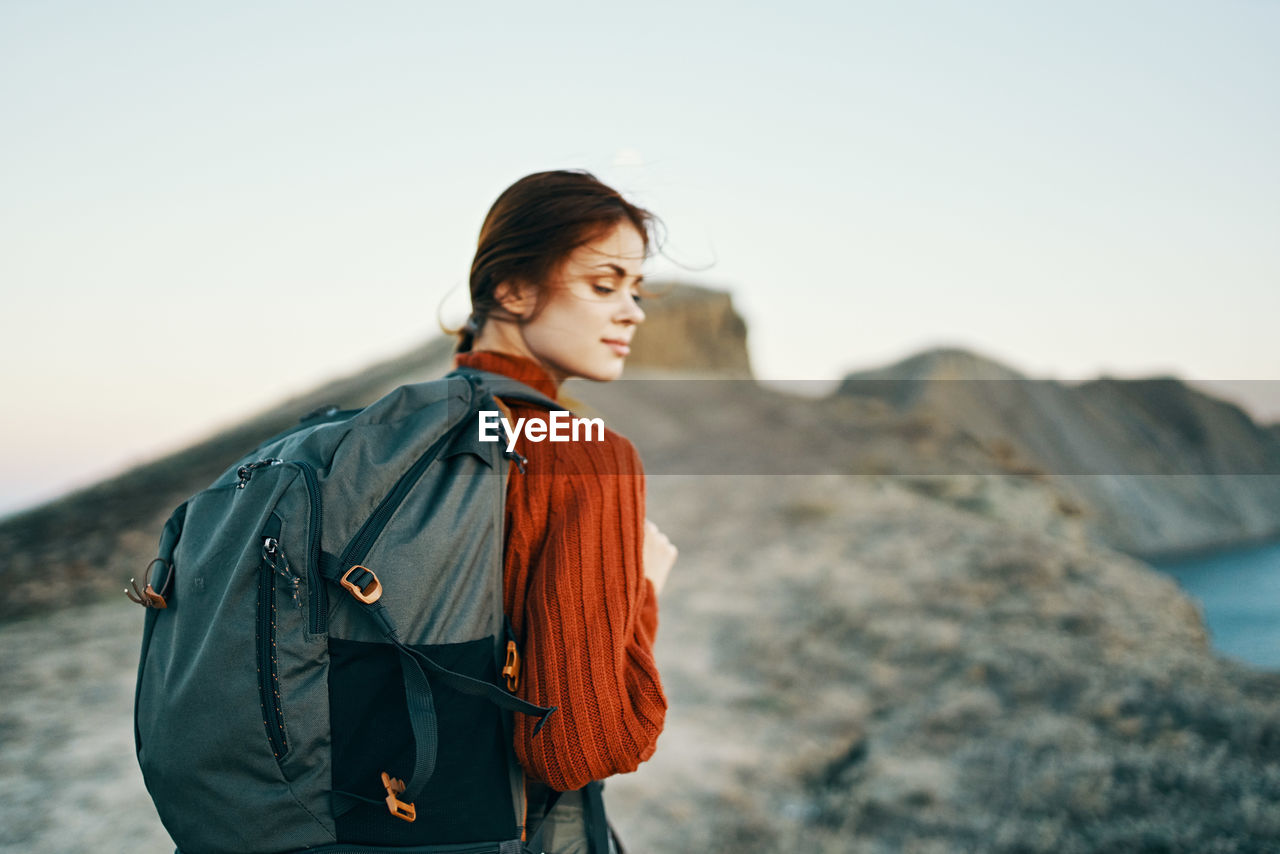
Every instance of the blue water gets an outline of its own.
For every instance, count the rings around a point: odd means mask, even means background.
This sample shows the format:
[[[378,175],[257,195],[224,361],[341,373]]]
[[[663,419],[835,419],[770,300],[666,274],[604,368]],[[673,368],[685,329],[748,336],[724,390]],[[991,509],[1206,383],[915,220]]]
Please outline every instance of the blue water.
[[[1200,602],[1213,647],[1222,654],[1264,669],[1280,670],[1280,542],[1264,546],[1235,549],[1200,558],[1152,564],[1174,577],[1188,594]]]

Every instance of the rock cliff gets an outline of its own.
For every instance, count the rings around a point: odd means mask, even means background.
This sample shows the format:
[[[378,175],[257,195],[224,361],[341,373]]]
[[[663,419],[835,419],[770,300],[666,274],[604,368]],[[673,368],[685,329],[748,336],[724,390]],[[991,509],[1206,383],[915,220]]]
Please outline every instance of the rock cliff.
[[[651,375],[658,372],[745,379],[752,376],[748,349],[746,324],[733,306],[730,294],[706,288],[672,282],[648,283],[655,296],[642,304],[647,318],[635,338],[627,364],[626,376]]]
[[[899,412],[934,418],[947,429],[958,431],[987,446],[995,457],[1049,476],[1063,495],[1087,514],[1086,524],[1105,541],[1130,553],[1151,556],[1204,549],[1280,536],[1280,445],[1275,430],[1257,425],[1239,406],[1212,397],[1168,376],[1137,380],[1100,379],[1076,385],[1030,378],[973,352],[938,348],[883,368],[849,374],[837,392],[844,397],[883,400]]]

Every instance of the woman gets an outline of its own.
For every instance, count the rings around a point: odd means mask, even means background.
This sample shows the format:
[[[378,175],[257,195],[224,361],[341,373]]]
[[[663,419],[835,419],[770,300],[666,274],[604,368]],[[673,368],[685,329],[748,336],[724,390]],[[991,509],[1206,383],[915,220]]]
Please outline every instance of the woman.
[[[645,486],[640,459],[628,439],[606,429],[603,441],[522,443],[515,449],[527,459],[520,474],[513,468],[506,501],[505,606],[524,656],[518,693],[530,702],[559,709],[535,737],[533,720],[518,714],[513,746],[529,781],[530,825],[549,800],[556,804],[543,826],[542,848],[549,854],[588,852],[588,838],[602,833],[596,780],[633,769],[652,755],[664,722],[666,702],[652,652],[657,623],[657,596],[678,552],[645,515]],[[502,193],[485,218],[471,272],[472,315],[459,336],[456,364],[506,374],[554,398],[562,382],[572,376],[605,382],[620,376],[631,339],[646,316],[640,307],[641,266],[648,253],[651,216],[584,171],[552,171],[526,176]],[[546,420],[546,410],[512,400],[510,417]]]

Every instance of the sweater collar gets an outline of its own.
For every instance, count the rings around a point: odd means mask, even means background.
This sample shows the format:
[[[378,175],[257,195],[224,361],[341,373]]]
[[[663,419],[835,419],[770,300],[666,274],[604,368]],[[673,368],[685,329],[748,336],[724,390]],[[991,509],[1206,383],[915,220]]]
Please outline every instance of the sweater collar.
[[[479,350],[455,354],[454,365],[458,367],[468,367],[500,374],[522,382],[553,400],[557,398],[557,385],[543,367],[534,361],[525,357],[488,350]]]

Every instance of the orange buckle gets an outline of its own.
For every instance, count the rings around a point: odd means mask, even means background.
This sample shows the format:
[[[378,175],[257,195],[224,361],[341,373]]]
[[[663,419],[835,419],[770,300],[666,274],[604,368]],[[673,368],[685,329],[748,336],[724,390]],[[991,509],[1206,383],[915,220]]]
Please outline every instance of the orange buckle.
[[[505,677],[508,690],[514,692],[518,690],[520,674],[520,657],[515,642],[509,640],[507,645],[506,658],[502,673]]]
[[[126,595],[130,600],[147,608],[163,609],[167,608],[167,603],[164,597],[155,591],[149,583],[143,590],[139,590],[134,579],[130,579],[130,583],[134,591],[125,590]]]
[[[416,818],[416,811],[413,803],[405,803],[399,800],[396,796],[404,791],[406,785],[400,780],[392,777],[386,772],[381,772],[382,782],[387,792],[386,802],[389,810],[392,815],[408,822],[414,822]]]
[[[359,565],[354,565],[340,578],[340,584],[350,592],[353,597],[365,604],[373,604],[380,598],[382,591],[381,585],[374,573],[366,567]],[[349,576],[359,569],[370,574],[372,580],[362,589],[353,582],[349,580]]]
[[[163,609],[167,608],[167,603],[164,597],[155,590],[149,579],[153,566],[157,563],[165,565],[164,559],[156,558],[148,564],[144,578],[144,588],[140,590],[134,578],[129,579],[132,592],[126,587],[125,594],[130,600],[147,608]]]

